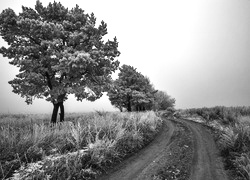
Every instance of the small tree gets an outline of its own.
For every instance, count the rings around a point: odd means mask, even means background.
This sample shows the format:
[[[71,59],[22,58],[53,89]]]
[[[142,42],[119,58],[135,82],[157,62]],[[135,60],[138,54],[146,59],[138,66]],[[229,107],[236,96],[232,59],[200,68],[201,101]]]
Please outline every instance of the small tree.
[[[4,40],[8,43],[8,47],[2,47],[0,50],[3,56],[12,59],[9,63],[20,68],[20,73],[16,75],[15,79],[9,82],[13,88],[13,92],[19,94],[26,99],[27,104],[31,104],[34,98],[46,98],[46,100],[52,102],[54,107],[51,120],[55,124],[59,107],[61,111],[60,121],[64,121],[64,112],[63,103],[67,98],[68,94],[74,94],[79,101],[85,99],[93,101],[102,96],[102,92],[107,90],[111,81],[111,73],[118,69],[119,63],[115,58],[119,56],[118,45],[116,38],[112,41],[103,42],[102,37],[107,34],[107,25],[102,21],[100,25],[96,27],[96,19],[93,13],[90,15],[85,13],[78,5],[70,10],[66,8],[60,3],[55,2],[50,4],[46,7],[38,0],[34,9],[26,7],[22,7],[22,12],[18,15],[10,8],[3,11],[0,15],[0,34]]]
[[[157,110],[165,110],[169,108],[174,107],[175,103],[175,99],[168,95],[166,92],[162,91],[157,91],[154,96],[154,109]]]
[[[113,105],[121,110],[124,108],[128,110],[126,111],[139,110],[144,110],[152,104],[153,100],[153,93],[155,92],[151,84],[150,83],[149,78],[143,76],[141,73],[137,72],[136,68],[133,67],[128,65],[123,65],[120,69],[120,71],[118,75],[120,77],[113,82],[113,87],[108,93],[108,95],[112,105]]]

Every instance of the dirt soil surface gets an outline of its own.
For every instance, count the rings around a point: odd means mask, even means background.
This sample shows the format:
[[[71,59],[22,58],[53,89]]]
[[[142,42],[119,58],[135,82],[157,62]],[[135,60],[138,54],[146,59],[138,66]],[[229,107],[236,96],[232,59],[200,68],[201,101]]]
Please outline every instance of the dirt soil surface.
[[[154,178],[158,171],[164,168],[164,161],[168,161],[167,155],[171,156],[175,152],[171,152],[172,146],[175,141],[173,137],[178,128],[176,121],[180,122],[182,124],[191,131],[191,134],[193,142],[193,154],[189,155],[192,159],[189,164],[186,164],[187,167],[191,165],[190,180],[226,180],[228,179],[223,167],[222,161],[219,157],[214,140],[212,136],[209,131],[205,127],[200,124],[186,120],[179,119],[174,121],[164,120],[163,127],[161,131],[157,136],[150,144],[140,151],[124,161],[118,165],[112,170],[105,175],[98,178],[98,179],[103,180],[149,180],[154,179],[158,180],[160,178]],[[176,179],[184,179],[182,178],[173,178]]]
[[[216,147],[214,140],[209,130],[200,124],[186,120],[181,120],[182,123],[188,127],[189,127],[193,134],[194,140],[194,150],[193,163],[191,175],[190,180],[227,180],[228,178],[225,171],[223,167],[222,159],[219,156],[219,152]]]

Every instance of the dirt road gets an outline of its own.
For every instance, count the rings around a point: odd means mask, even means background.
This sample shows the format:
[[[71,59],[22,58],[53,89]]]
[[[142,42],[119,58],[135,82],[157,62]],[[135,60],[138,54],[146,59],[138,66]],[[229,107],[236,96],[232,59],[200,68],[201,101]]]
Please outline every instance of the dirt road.
[[[153,176],[161,167],[159,166],[164,166],[164,162],[160,162],[163,160],[166,161],[166,154],[171,154],[170,149],[172,137],[176,129],[176,125],[174,121],[164,120],[163,128],[155,140],[142,150],[137,153],[123,162],[119,165],[113,170],[106,175],[99,178],[99,179],[104,180],[151,180]],[[191,132],[193,138],[194,152],[193,156],[190,180],[228,180],[222,164],[221,160],[218,156],[218,152],[216,148],[215,143],[212,136],[206,128],[199,124],[186,120],[176,120],[188,128]]]
[[[216,147],[214,140],[212,136],[207,129],[200,124],[186,120],[181,120],[183,124],[184,124],[188,127],[189,127],[193,134],[194,140],[194,153],[192,170],[190,180],[226,180],[228,179],[224,170],[223,165],[221,159],[218,154],[219,153]]]

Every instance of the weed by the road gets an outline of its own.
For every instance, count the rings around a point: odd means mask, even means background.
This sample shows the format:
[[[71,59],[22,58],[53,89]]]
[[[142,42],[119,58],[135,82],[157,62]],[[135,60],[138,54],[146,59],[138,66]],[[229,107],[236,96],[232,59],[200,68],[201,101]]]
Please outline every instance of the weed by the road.
[[[222,132],[221,136],[218,142],[221,152],[221,153],[224,158],[226,163],[226,167],[232,171],[233,173],[231,174],[238,174],[238,179],[242,179],[249,180],[250,178],[250,126],[247,126],[240,124],[238,126],[226,128],[224,132]]]

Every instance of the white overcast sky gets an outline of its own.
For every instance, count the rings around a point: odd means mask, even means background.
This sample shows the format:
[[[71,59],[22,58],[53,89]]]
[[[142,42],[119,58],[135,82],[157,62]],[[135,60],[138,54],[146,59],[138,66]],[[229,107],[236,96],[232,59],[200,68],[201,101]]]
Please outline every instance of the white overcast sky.
[[[145,0],[128,0],[124,1],[110,0],[61,0],[60,2],[66,7],[71,8],[77,4],[88,13],[93,12],[97,18],[98,24],[102,19],[108,24],[108,38],[118,37],[120,54],[119,61],[123,64],[128,64],[137,68],[139,72],[149,77],[156,89],[163,90],[176,99],[176,108],[209,107],[218,105],[235,106],[250,106],[250,0],[157,0],[153,1]],[[17,69],[8,63],[8,58],[3,58],[0,54],[0,113],[50,113],[52,110],[52,105],[44,100],[35,100],[32,105],[27,106],[22,98],[12,92],[12,88],[7,82],[15,77],[18,71]],[[114,110],[106,96],[104,96],[95,102],[78,102],[71,96],[65,103],[65,110],[68,112],[75,112],[101,110]],[[16,13],[20,12],[22,5],[34,8],[36,0],[10,0],[6,1],[0,1],[0,11],[9,7],[15,10]],[[42,4],[47,6],[50,0],[41,0]],[[6,45],[2,39],[0,39],[0,46]]]

